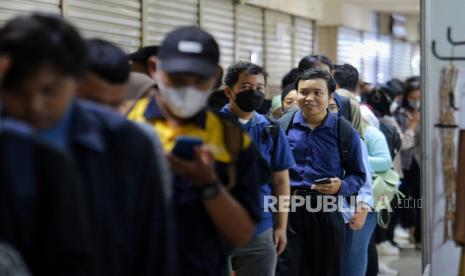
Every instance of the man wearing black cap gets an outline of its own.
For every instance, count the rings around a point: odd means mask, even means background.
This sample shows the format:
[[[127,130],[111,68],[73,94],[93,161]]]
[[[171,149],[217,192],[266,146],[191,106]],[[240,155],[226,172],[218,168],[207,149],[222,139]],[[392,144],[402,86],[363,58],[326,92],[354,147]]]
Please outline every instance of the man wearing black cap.
[[[151,73],[155,72],[155,58],[157,54],[159,46],[152,45],[154,46],[149,46],[143,47],[132,53],[128,55],[128,57],[131,63],[131,72],[137,72],[145,74],[151,77]]]
[[[196,27],[182,27],[168,34],[161,46],[158,53],[156,77],[159,89],[153,98],[140,100],[129,115],[129,119],[150,122],[160,136],[174,175],[173,180],[177,235],[178,275],[226,275],[227,256],[231,253],[231,248],[246,244],[253,234],[260,211],[258,200],[258,174],[259,170],[256,159],[257,155],[249,138],[234,121],[212,112],[206,110],[207,100],[218,77],[219,47],[211,35]]]

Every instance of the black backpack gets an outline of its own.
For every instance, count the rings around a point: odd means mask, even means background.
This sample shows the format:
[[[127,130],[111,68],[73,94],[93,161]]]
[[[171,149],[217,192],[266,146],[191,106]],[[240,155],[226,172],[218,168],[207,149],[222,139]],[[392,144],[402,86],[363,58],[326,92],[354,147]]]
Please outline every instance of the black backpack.
[[[394,159],[400,150],[400,149],[402,145],[402,141],[400,135],[395,126],[389,125],[384,123],[380,121],[380,124],[379,129],[384,135],[386,139],[390,152],[392,160],[394,160]]]
[[[342,106],[341,110],[343,117],[350,122],[352,119],[351,109],[351,105],[350,98],[343,96],[339,96]]]
[[[351,147],[352,135],[352,127],[351,123],[344,118],[339,116],[338,120],[339,128],[339,146],[341,162],[344,169],[347,168],[349,161],[349,152]],[[292,112],[284,114],[277,122],[282,129],[287,134],[292,121],[297,111]]]

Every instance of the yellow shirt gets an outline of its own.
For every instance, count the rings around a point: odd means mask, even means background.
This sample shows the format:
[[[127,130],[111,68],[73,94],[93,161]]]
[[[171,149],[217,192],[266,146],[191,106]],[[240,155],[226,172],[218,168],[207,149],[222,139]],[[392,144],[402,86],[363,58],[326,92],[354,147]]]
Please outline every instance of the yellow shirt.
[[[198,138],[202,140],[204,144],[210,148],[216,161],[227,163],[231,162],[231,157],[224,143],[224,138],[223,123],[218,115],[211,111],[206,111],[200,122],[196,121],[191,122],[182,126],[176,130],[170,127],[166,120],[162,117],[160,113],[156,114],[156,118],[152,119],[147,119],[145,115],[146,110],[149,108],[150,99],[143,99],[139,101],[128,115],[128,119],[135,121],[148,123],[153,126],[159,136],[165,151],[166,152],[170,152],[174,147],[176,138],[179,136],[188,136]],[[251,143],[250,137],[244,131],[243,138],[243,150],[247,149]]]

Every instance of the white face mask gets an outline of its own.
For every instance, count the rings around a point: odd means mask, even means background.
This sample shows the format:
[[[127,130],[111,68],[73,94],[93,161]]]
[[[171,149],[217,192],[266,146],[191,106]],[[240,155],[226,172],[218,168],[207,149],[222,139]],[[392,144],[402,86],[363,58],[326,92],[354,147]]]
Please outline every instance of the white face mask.
[[[392,103],[390,107],[390,112],[393,113],[396,111],[399,106],[399,103],[396,101],[392,102]]]
[[[169,109],[170,112],[177,117],[184,119],[193,117],[195,115],[204,108],[206,107],[208,99],[211,93],[210,88],[208,93],[197,89],[193,87],[174,88],[166,86],[158,76],[158,85],[161,96]]]
[[[412,100],[408,100],[408,103],[410,107],[414,110],[419,110],[421,105],[421,102],[420,101]]]

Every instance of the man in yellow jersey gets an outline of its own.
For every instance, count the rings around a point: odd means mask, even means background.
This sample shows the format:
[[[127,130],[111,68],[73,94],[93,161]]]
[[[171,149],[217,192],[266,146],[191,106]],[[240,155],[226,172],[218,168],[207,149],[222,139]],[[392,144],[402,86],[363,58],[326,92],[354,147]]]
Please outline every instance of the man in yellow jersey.
[[[167,35],[158,52],[156,76],[159,90],[153,98],[140,100],[129,115],[129,119],[151,123],[159,135],[173,172],[173,195],[176,220],[178,275],[191,275],[214,276],[226,274],[227,257],[233,248],[246,244],[251,238],[260,214],[258,196],[260,179],[258,173],[263,167],[259,166],[258,155],[250,139],[234,121],[211,111],[206,110],[207,100],[218,77],[219,47],[211,35],[196,27],[181,27]]]

